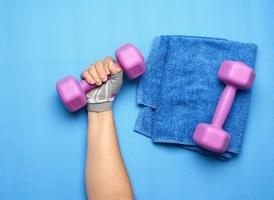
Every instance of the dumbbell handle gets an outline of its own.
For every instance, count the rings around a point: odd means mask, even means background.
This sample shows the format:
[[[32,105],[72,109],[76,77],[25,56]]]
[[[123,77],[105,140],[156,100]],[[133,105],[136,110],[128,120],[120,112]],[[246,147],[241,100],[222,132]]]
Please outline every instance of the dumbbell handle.
[[[85,93],[97,87],[98,86],[94,84],[90,84],[85,80],[81,80],[79,83],[79,84],[81,88],[84,92]]]
[[[211,125],[212,124],[213,126],[220,127],[220,129],[223,125],[229,113],[234,100],[235,95],[237,90],[234,86],[228,85],[227,84],[220,98],[213,117]]]

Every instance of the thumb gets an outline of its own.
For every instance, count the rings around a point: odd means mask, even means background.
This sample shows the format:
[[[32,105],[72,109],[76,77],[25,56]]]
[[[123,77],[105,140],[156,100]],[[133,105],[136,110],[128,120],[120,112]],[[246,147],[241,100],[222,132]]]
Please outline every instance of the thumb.
[[[117,72],[121,72],[122,70],[121,66],[117,63],[115,63],[114,67],[115,67]]]
[[[118,63],[113,63],[113,64],[109,66],[109,67],[111,74],[116,74],[121,71],[122,71],[122,69],[119,65]]]

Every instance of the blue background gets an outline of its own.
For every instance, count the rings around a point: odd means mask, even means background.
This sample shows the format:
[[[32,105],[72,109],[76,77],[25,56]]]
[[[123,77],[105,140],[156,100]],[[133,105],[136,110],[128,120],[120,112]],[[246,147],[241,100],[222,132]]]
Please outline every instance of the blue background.
[[[274,84],[273,78],[274,66],[274,0],[210,0],[206,1],[190,0],[149,1],[145,0],[114,1],[60,0],[37,1],[33,0],[18,1],[12,0],[0,0],[0,183],[0,200],[63,199],[86,199],[84,177],[87,121],[85,109],[73,115],[67,111],[60,102],[56,93],[55,82],[69,73],[78,77],[81,71],[89,64],[105,56],[114,54],[114,49],[127,42],[133,42],[143,53],[147,57],[153,37],[162,34],[177,34],[219,37],[245,42],[252,42],[258,45],[258,52],[256,68],[257,75],[252,96],[250,112],[243,149],[239,157],[226,162],[209,159],[199,154],[176,147],[152,144],[149,139],[134,132],[133,128],[139,109],[136,103],[136,81],[126,80],[114,106],[115,117],[121,150],[132,182],[136,199],[145,200],[220,199],[274,200],[274,96],[273,92]]]

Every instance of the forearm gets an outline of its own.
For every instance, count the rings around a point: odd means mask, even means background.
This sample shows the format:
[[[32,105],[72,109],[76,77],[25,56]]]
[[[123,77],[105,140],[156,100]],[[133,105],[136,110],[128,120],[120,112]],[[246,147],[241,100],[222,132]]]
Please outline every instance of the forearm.
[[[125,166],[124,165],[121,154],[119,149],[115,127],[113,117],[112,110],[98,113],[94,112],[88,112],[88,144],[87,149],[86,172],[86,185],[87,189],[88,197],[91,200],[112,199],[113,200],[117,199],[121,200],[126,199],[133,199],[133,195],[132,190]]]

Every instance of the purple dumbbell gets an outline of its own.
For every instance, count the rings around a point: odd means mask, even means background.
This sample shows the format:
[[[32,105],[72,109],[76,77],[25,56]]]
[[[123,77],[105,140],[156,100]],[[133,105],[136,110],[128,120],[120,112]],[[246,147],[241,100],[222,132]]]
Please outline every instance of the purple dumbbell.
[[[57,91],[62,101],[69,111],[73,112],[83,107],[87,104],[85,93],[91,90],[97,86],[95,85],[91,85],[86,81],[82,79],[79,83],[73,76],[67,76],[56,84]],[[143,56],[140,52],[134,45],[130,44],[126,44],[118,48],[115,53],[117,61],[122,68],[125,73],[128,77],[128,78],[133,79],[138,77],[144,73],[146,69]]]
[[[222,153],[226,150],[228,145],[230,141],[230,136],[227,132],[222,129],[222,127],[228,115],[235,97],[236,92],[238,88],[245,90],[251,87],[252,84],[255,77],[255,73],[253,69],[241,62],[237,61],[224,61],[221,65],[218,72],[218,76],[220,80],[227,84],[222,94],[215,111],[213,119],[211,124],[199,123],[193,135],[193,140],[199,145],[204,148],[217,153]]]

